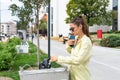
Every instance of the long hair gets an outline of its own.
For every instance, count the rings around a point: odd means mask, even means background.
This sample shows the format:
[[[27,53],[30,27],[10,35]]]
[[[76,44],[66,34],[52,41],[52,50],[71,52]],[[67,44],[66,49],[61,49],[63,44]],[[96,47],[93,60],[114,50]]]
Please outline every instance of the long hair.
[[[76,18],[72,19],[70,23],[72,23],[78,26],[80,26],[80,23],[82,25],[82,29],[83,33],[91,39],[89,31],[89,27],[88,26],[87,21],[84,16],[80,16],[78,17],[74,17]]]

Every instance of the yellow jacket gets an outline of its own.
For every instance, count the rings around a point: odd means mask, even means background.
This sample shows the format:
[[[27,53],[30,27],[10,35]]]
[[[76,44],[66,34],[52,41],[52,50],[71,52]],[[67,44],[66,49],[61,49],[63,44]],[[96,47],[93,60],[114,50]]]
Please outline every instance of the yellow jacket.
[[[69,46],[67,46],[66,50],[67,48],[67,51],[72,55],[68,56],[59,56],[57,62],[61,64],[67,64],[71,65],[69,67],[69,71],[70,75],[69,80],[90,80],[90,73],[87,67],[87,65],[90,59],[91,55],[92,44],[90,39],[85,35],[81,38],[81,39],[76,45],[74,48],[72,48]]]

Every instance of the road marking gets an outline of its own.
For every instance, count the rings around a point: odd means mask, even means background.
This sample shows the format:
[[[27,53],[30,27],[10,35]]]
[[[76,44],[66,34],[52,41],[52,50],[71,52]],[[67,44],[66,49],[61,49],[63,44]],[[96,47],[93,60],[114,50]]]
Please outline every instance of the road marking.
[[[93,59],[91,59],[91,61],[96,63],[99,64],[103,65],[110,68],[115,69],[115,70],[120,71],[120,68],[119,68],[106,64]]]

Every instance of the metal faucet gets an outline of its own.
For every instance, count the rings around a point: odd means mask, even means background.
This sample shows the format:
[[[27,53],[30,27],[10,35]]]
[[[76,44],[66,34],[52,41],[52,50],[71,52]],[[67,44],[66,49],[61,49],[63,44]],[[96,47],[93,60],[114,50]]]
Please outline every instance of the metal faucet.
[[[25,67],[27,67],[27,66],[31,68],[32,69],[34,69],[30,66],[32,65],[26,64],[23,66],[19,66],[20,71],[23,72]]]

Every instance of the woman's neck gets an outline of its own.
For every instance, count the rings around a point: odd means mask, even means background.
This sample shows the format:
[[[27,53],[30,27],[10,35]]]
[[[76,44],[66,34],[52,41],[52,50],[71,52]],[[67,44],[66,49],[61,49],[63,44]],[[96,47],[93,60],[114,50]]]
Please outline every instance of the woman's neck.
[[[79,40],[86,34],[82,33],[80,34],[79,34],[77,39]]]

